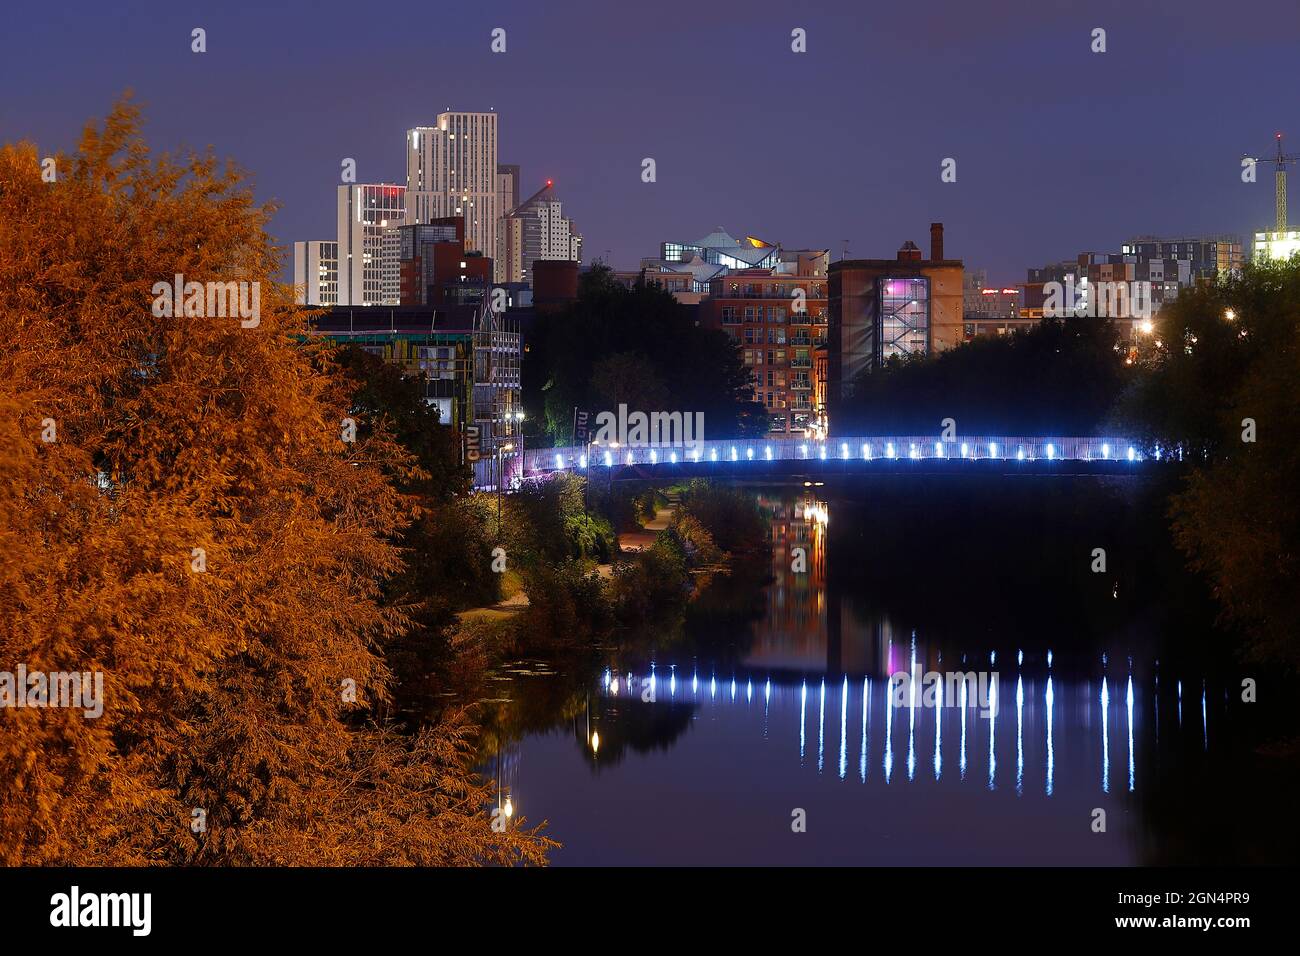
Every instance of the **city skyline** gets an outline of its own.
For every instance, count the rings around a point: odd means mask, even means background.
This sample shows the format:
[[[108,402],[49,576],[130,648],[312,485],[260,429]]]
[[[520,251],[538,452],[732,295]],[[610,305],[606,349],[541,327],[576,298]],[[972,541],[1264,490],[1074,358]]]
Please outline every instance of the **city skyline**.
[[[37,9],[15,33],[16,49],[2,68],[11,88],[68,49],[78,53],[49,80],[0,105],[0,123],[9,138],[33,139],[43,151],[72,149],[86,117],[102,111],[127,87],[146,108],[151,141],[232,155],[255,175],[258,198],[282,204],[270,230],[288,254],[292,241],[334,235],[332,193],[344,158],[357,160],[357,183],[406,182],[399,138],[447,110],[496,112],[500,119],[499,158],[521,166],[524,195],[551,179],[584,236],[584,259],[630,269],[666,235],[704,235],[723,223],[791,248],[830,247],[833,257],[889,256],[901,237],[924,244],[915,224],[942,220],[969,268],[984,268],[995,283],[1023,282],[1025,269],[1087,250],[1111,250],[1134,235],[1238,234],[1247,238],[1272,223],[1272,178],[1264,169],[1251,186],[1240,182],[1240,157],[1266,154],[1276,131],[1300,143],[1300,119],[1284,96],[1300,11],[1284,3],[1262,4],[1245,17],[1227,18],[1211,3],[1163,3],[1139,10],[1107,1],[1076,12],[1062,5],[1014,4],[1001,16],[948,3],[930,9],[811,14],[780,5],[754,5],[741,19],[698,10],[689,29],[583,3],[565,17],[512,4],[483,14],[441,14],[434,35],[383,29],[361,19],[340,32],[327,3],[305,19],[293,12],[251,11],[172,7],[126,34],[98,10],[64,21]],[[364,97],[301,67],[373,48]],[[412,84],[406,67],[412,55],[431,60],[427,80]],[[207,53],[191,53],[188,34],[199,25],[207,31]],[[1090,51],[1091,30],[1107,30],[1107,53]],[[791,30],[806,30],[807,53],[791,52]],[[940,181],[941,161],[956,159],[957,182]],[[656,160],[656,183],[641,182],[642,160]],[[492,53],[492,30],[505,29],[506,53]],[[227,94],[214,97],[211,70],[223,71]],[[274,40],[282,29],[300,38],[289,47]],[[876,92],[888,109],[869,108]],[[820,138],[835,150],[808,148]]]

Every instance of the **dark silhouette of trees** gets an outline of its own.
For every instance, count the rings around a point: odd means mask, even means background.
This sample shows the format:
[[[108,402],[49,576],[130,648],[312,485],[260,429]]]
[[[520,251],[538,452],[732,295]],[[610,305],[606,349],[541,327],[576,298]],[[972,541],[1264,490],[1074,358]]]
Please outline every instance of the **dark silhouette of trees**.
[[[947,352],[893,360],[861,376],[854,384],[853,397],[831,425],[834,434],[937,434],[945,417],[955,419],[958,434],[1090,435],[1097,431],[1123,387],[1126,377],[1125,357],[1114,326],[1105,319],[1071,317],[1064,320],[1045,320],[1036,327],[1007,336],[979,337]]]
[[[1300,444],[1300,405],[1300,258],[1287,263],[1253,264],[1215,284],[1186,292],[1157,319],[1151,339],[1158,343],[1115,411],[1115,423],[1138,434],[1149,448],[1159,445],[1166,456],[1181,453],[1189,471],[1183,490],[1172,497],[1170,509],[1176,541],[1194,567],[1205,575],[1229,622],[1239,626],[1257,656],[1300,664]]]
[[[699,328],[686,308],[662,289],[640,282],[630,289],[615,281],[608,267],[598,264],[580,278],[578,301],[562,312],[540,316],[529,338],[523,369],[525,403],[535,416],[541,414],[546,435],[554,445],[570,443],[574,409],[617,412],[618,403],[625,402],[631,411],[703,412],[705,435],[711,439],[763,433],[767,420],[754,401],[749,373],[742,362],[739,347],[721,331]]]

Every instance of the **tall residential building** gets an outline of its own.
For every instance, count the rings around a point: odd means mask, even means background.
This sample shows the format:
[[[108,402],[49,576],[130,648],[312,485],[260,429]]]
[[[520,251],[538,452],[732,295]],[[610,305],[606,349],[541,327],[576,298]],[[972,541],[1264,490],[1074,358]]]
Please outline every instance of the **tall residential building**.
[[[330,240],[293,242],[295,300],[298,304],[313,305],[338,305],[338,242]]]
[[[405,187],[391,184],[359,184],[337,186],[338,266],[338,305],[398,305],[400,288],[398,257],[401,241],[395,229],[403,223],[405,215]]]
[[[406,136],[407,163],[406,222],[419,224],[454,216],[465,218],[465,241],[467,251],[478,251],[488,258],[497,254],[497,222],[504,212],[499,208],[497,146],[497,114],[490,112],[445,112],[439,114],[435,125],[408,130]]]
[[[498,214],[496,244],[493,252],[494,260],[494,280],[500,283],[506,281],[505,254],[505,227],[504,218],[510,214],[519,203],[520,166],[516,164],[497,164],[497,206]]]
[[[502,221],[504,236],[501,252],[503,268],[498,274],[503,282],[531,282],[532,264],[536,260],[581,261],[581,238],[572,222],[563,216],[561,201],[555,196],[552,183],[549,179],[542,188],[514,208]]]

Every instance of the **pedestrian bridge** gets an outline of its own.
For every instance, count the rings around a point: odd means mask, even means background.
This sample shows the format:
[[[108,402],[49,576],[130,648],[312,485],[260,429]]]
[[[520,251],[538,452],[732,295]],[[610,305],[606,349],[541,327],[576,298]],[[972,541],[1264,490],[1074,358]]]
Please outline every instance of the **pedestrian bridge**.
[[[572,471],[609,480],[715,476],[764,478],[867,473],[1124,474],[1138,469],[1147,458],[1136,443],[1120,437],[967,436],[946,441],[933,436],[906,435],[830,438],[823,440],[773,439],[704,441],[691,446],[622,446],[612,443],[529,450],[524,455],[524,479],[540,478],[552,473]]]

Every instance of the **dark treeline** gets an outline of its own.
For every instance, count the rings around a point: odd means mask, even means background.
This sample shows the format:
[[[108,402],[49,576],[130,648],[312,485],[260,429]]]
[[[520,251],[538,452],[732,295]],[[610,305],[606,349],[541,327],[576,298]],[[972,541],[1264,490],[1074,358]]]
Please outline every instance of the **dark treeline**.
[[[739,347],[722,332],[698,327],[687,309],[661,288],[640,283],[630,290],[614,280],[608,267],[598,265],[581,276],[578,300],[562,312],[540,316],[530,336],[522,372],[525,404],[532,418],[540,422],[537,439],[529,429],[529,441],[563,445],[571,442],[574,409],[616,412],[620,402],[633,411],[674,411],[703,414],[706,435],[717,438],[762,434],[766,427],[766,413],[753,399],[748,371],[742,363]]]
[[[832,425],[839,434],[938,434],[943,419],[953,418],[960,433],[1011,435],[1093,435],[1110,411],[1129,376],[1117,333],[1110,321],[1072,317],[1063,321],[1046,321],[1029,330],[1007,336],[977,338],[951,351],[894,360],[854,382],[854,395]]]

